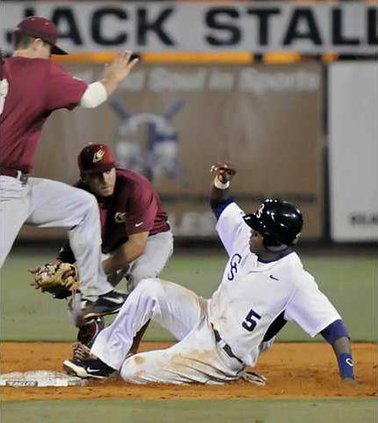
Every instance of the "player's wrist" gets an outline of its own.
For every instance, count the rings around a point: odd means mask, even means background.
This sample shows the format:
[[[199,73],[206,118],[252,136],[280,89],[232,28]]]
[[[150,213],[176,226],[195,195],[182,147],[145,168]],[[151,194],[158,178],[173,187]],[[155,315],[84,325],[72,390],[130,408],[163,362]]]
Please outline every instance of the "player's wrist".
[[[349,353],[342,353],[337,357],[338,361],[339,371],[340,377],[343,379],[354,379],[354,365],[352,355]]]
[[[104,75],[102,79],[100,81],[105,88],[107,96],[108,97],[118,88],[119,82],[114,78],[113,77]]]

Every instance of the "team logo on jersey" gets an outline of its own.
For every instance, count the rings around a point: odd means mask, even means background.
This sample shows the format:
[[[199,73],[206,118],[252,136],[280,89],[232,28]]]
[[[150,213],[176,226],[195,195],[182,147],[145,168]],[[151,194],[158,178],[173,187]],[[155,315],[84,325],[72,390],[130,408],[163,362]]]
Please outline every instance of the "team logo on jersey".
[[[236,253],[231,257],[229,264],[230,262],[230,268],[227,277],[229,281],[232,281],[235,277],[238,271],[238,266],[240,263],[242,259],[242,257],[240,254]]]
[[[272,275],[270,275],[270,279],[278,281],[280,280],[276,277]]]
[[[98,151],[94,153],[93,159],[93,163],[95,163],[99,161],[104,157],[105,153],[105,151],[101,149],[99,150]]]
[[[126,222],[126,217],[127,213],[122,212],[118,212],[116,213],[115,214],[114,219],[116,223],[122,223]]]

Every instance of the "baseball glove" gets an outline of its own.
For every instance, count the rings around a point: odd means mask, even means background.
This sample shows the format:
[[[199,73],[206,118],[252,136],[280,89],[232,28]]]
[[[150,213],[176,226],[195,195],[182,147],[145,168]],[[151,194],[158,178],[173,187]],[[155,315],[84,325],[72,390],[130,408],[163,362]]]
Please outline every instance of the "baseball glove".
[[[28,270],[33,274],[33,282],[30,284],[43,292],[48,292],[58,299],[63,299],[68,297],[79,290],[78,268],[74,265],[69,263],[59,262],[61,263],[50,263],[33,268]]]

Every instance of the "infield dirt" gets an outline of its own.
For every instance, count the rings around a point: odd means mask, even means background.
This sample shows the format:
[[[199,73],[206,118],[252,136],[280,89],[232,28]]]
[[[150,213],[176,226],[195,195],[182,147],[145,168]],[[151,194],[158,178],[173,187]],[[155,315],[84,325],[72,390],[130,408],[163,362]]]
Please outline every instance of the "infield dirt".
[[[261,356],[255,371],[265,376],[268,380],[268,384],[262,387],[243,382],[236,382],[221,386],[197,385],[176,386],[172,385],[160,385],[146,386],[126,384],[118,378],[101,381],[91,380],[87,386],[62,388],[40,388],[26,387],[22,388],[6,387],[2,388],[1,401],[17,401],[49,399],[108,399],[112,398],[165,399],[221,399],[254,398],[286,399],[291,398],[365,398],[377,396],[378,374],[378,356],[376,344],[359,343],[353,345],[357,384],[351,385],[341,382],[337,373],[337,367],[331,346],[324,343],[277,343],[266,353]],[[7,373],[15,371],[46,370],[61,371],[63,360],[71,357],[71,344],[65,343],[2,343],[0,353],[0,373]],[[169,343],[144,342],[141,347],[141,351],[169,347]]]

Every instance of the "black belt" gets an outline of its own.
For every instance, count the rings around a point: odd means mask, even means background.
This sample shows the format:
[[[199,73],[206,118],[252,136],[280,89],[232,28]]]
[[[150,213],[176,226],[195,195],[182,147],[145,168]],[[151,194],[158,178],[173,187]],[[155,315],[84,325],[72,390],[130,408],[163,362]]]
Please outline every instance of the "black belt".
[[[20,182],[25,183],[28,181],[29,175],[28,173],[24,173],[23,171],[11,168],[6,168],[0,167],[0,175],[8,176],[16,178],[16,179],[22,181]]]
[[[218,331],[213,328],[213,330],[215,337],[216,342],[218,343],[222,341],[223,341],[224,345],[223,344],[222,348],[226,353],[229,357],[233,358],[239,361],[239,363],[244,364],[242,360],[241,360],[236,356],[234,354],[230,346],[224,342],[220,335]]]

